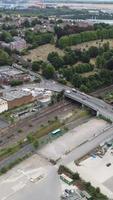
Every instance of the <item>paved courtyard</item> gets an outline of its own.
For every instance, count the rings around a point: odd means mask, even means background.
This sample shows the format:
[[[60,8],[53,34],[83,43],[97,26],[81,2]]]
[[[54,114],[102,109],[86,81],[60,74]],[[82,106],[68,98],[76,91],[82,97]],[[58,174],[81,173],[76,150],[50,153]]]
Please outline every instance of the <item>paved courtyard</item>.
[[[59,200],[59,197],[61,193],[60,190],[59,178],[57,174],[57,169],[49,164],[49,163],[39,156],[35,155],[30,158],[29,158],[17,166],[15,167],[4,175],[0,177],[0,200],[38,200],[36,199],[45,200],[51,200],[49,199],[55,200]]]
[[[61,158],[79,146],[86,142],[93,137],[94,137],[100,134],[103,130],[109,126],[107,122],[106,121],[94,118],[92,119],[91,119],[87,122],[69,131],[65,134],[54,141],[53,142],[46,145],[39,151],[38,152],[42,155],[47,158],[56,160]]]
[[[87,181],[92,183],[95,187],[99,187],[103,193],[109,197],[111,199],[113,199],[113,155],[112,151],[113,152],[112,148],[108,149],[108,150],[103,157],[96,156],[92,156],[83,161],[81,161],[79,166],[75,165],[74,162],[73,162],[67,165],[71,170],[75,172],[76,171],[80,174],[81,178],[82,178]],[[108,168],[107,164],[109,164],[110,162],[110,166]]]

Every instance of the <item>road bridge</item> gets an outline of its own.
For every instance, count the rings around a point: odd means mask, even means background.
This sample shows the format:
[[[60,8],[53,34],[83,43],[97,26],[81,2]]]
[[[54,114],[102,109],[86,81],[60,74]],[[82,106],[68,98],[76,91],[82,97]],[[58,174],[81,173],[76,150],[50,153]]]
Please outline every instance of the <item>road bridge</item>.
[[[86,94],[77,90],[75,90],[75,93],[73,90],[69,90],[64,92],[65,96],[75,101],[80,103],[93,110],[96,111],[97,115],[101,115],[107,119],[110,119],[113,123],[113,107],[110,105],[104,102],[104,101],[99,99]]]

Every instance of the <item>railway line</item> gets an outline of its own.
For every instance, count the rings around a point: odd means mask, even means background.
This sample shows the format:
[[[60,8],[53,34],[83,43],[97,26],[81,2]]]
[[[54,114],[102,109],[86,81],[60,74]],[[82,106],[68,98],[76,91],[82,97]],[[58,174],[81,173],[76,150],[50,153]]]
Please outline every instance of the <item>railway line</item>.
[[[76,106],[70,101],[63,101],[44,109],[39,113],[36,113],[32,116],[30,116],[27,118],[19,121],[15,124],[10,126],[6,129],[2,130],[2,131],[0,134],[0,148],[2,148],[10,145],[16,143],[16,142],[24,139],[30,132],[35,132],[39,127],[40,129],[41,124],[45,123],[46,125],[48,122],[48,120],[52,120],[57,116],[63,113],[64,111],[69,112]],[[19,133],[18,130],[22,130],[23,131]]]

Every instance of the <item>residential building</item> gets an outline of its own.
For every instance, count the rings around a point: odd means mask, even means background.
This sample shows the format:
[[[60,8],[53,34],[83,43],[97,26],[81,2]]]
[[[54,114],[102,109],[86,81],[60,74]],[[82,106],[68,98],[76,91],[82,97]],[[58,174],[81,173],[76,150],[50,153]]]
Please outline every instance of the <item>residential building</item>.
[[[1,113],[8,110],[8,105],[7,101],[1,98],[0,99],[0,113]]]
[[[14,37],[14,41],[12,42],[10,42],[10,49],[13,50],[21,51],[27,47],[26,41],[22,38],[20,37]]]

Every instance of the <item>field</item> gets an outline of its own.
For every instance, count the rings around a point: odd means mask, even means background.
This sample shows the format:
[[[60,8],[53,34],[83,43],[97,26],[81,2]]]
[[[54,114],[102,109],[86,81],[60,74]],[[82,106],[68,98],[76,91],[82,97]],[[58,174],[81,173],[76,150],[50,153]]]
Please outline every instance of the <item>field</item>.
[[[94,46],[99,47],[103,46],[104,43],[109,42],[110,48],[113,48],[113,39],[104,39],[103,41],[99,40],[92,41],[86,42],[76,45],[72,46],[71,48],[72,50],[77,49],[79,49],[83,50],[83,49],[87,50],[89,47]]]
[[[58,52],[60,56],[61,55],[62,56],[63,55],[63,51],[57,48],[53,45],[49,44],[45,44],[47,45],[43,45],[36,48],[37,49],[30,50],[28,55],[23,56],[23,57],[25,60],[30,59],[33,61],[37,60],[41,60],[46,61],[47,59],[48,54],[51,52]]]
[[[81,74],[82,77],[88,77],[97,73],[94,71],[90,71],[92,72],[89,72]]]

